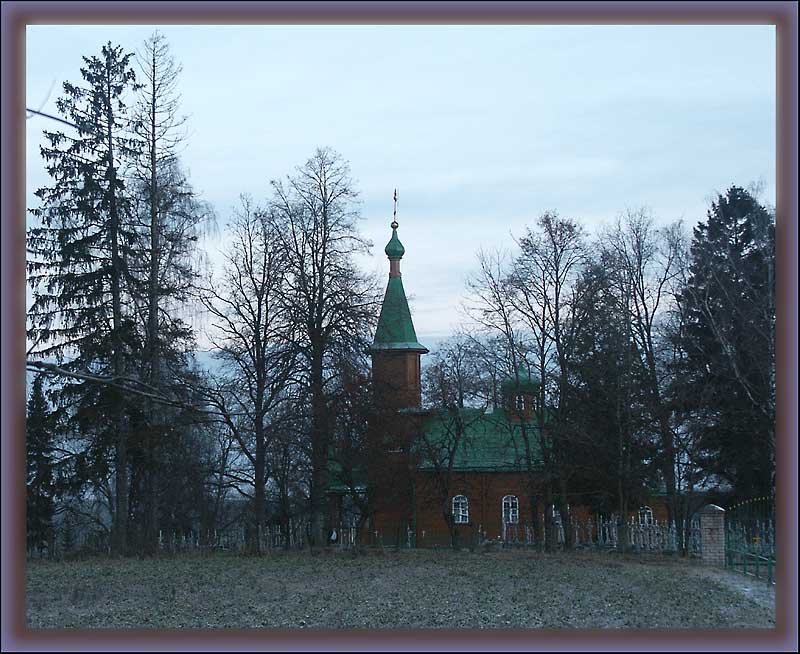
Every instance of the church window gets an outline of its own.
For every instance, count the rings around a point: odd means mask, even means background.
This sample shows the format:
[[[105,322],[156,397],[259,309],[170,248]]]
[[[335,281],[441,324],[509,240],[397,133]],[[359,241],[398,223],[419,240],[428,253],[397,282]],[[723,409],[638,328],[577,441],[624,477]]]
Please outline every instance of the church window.
[[[519,520],[519,505],[518,498],[512,495],[508,495],[502,498],[502,506],[503,524],[518,524]]]
[[[469,522],[469,515],[468,500],[466,496],[462,495],[458,495],[452,498],[452,511],[454,522],[457,524],[465,524]]]
[[[652,509],[648,506],[644,506],[639,509],[639,523],[642,525],[652,525],[654,522],[654,518]]]

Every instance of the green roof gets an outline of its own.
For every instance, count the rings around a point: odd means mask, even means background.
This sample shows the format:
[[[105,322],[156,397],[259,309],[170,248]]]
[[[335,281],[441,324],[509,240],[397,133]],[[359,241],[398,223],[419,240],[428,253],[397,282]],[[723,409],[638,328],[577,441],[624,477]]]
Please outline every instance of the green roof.
[[[490,414],[481,409],[461,409],[460,416],[463,427],[463,433],[454,458],[453,470],[460,471],[523,472],[527,470],[526,451],[521,424],[510,421],[504,409],[496,409]],[[434,470],[434,465],[431,459],[430,447],[447,447],[448,442],[452,442],[456,432],[456,417],[446,411],[439,411],[425,420],[423,427],[425,442],[421,444],[422,459],[420,470]],[[538,429],[534,424],[526,423],[526,432],[530,445],[533,465],[540,466],[541,458]]]
[[[372,347],[373,350],[407,350],[423,352],[428,352],[427,348],[420,344],[417,339],[401,278],[397,277],[390,277],[388,282]]]
[[[452,470],[456,472],[526,472],[527,468],[522,427],[520,423],[510,421],[507,412],[499,408],[488,414],[482,409],[465,408],[458,412],[464,429],[459,446],[456,450]],[[443,466],[447,464],[447,445],[452,442],[456,432],[456,416],[446,410],[431,412],[422,410],[424,417],[422,428],[425,438],[418,441],[415,449],[420,456],[418,469],[422,472],[432,472],[435,468],[432,458],[437,456]],[[328,459],[328,481],[326,492],[332,494],[346,494],[367,491],[367,472],[359,466],[346,471],[334,456]],[[538,468],[542,463],[538,425],[528,422],[525,426],[530,445],[532,465]]]

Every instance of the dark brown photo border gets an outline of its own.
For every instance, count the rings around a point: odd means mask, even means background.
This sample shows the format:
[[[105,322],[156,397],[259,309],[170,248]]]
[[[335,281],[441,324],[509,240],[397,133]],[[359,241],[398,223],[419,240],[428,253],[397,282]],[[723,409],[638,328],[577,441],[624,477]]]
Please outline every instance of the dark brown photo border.
[[[2,651],[312,651],[403,651],[407,650],[474,651],[592,650],[597,651],[797,651],[797,282],[798,4],[794,2],[304,2],[6,2],[2,3],[2,185],[0,222],[2,234]],[[125,24],[140,24],[767,24],[776,25],[776,103],[777,319],[778,543],[776,628],[768,630],[467,630],[437,631],[207,630],[30,630],[26,628],[24,510],[25,304],[25,29],[27,25],[58,24]]]

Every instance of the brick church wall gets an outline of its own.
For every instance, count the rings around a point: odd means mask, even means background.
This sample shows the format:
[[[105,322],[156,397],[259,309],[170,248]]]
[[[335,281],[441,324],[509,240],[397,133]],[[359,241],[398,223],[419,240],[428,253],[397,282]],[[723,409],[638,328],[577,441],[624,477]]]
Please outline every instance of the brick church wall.
[[[446,502],[446,507],[450,511],[452,496],[465,495],[469,502],[469,524],[457,526],[460,544],[470,543],[471,533],[477,534],[479,530],[486,539],[496,539],[502,536],[503,498],[507,495],[517,496],[519,511],[519,537],[524,538],[524,527],[535,527],[535,538],[541,539],[545,508],[540,488],[537,493],[536,521],[533,519],[527,473],[486,472],[454,473],[451,493]],[[442,498],[437,488],[435,479],[431,473],[418,473],[416,487],[416,507],[417,545],[422,547],[450,545],[449,531],[442,512]],[[655,521],[664,522],[668,518],[665,497],[654,497],[645,505],[651,508]],[[571,515],[584,525],[588,519],[596,520],[595,514],[586,506],[575,505],[570,507]],[[629,512],[628,519],[638,519],[639,506]]]

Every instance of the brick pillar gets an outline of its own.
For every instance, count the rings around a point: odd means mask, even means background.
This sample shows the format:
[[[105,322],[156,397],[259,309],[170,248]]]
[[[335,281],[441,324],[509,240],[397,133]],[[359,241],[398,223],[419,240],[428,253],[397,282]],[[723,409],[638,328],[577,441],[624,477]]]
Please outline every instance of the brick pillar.
[[[725,510],[717,505],[708,504],[699,512],[702,553],[703,564],[715,566],[725,566],[725,535],[724,524]]]

